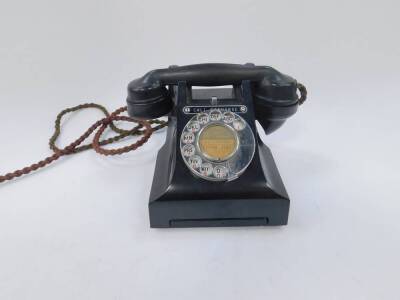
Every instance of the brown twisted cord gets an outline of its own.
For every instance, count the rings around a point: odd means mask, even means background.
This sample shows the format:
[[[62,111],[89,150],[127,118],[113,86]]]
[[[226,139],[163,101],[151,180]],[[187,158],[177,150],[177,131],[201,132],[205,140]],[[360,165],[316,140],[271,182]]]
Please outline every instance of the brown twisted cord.
[[[92,103],[86,103],[70,108],[65,109],[60,112],[57,116],[55,122],[55,129],[54,133],[49,141],[50,150],[51,148],[54,152],[61,151],[55,144],[61,132],[61,123],[63,116],[71,112],[73,112],[88,108],[96,108],[100,110],[104,113],[106,117],[111,116],[107,110],[104,106],[98,104]],[[116,127],[112,121],[109,126],[115,132],[119,133],[119,135],[110,138],[99,142],[100,145],[105,145],[113,143],[118,141],[128,136],[133,135],[143,135],[144,131],[140,130],[142,126],[140,124],[132,129],[130,130],[124,130]],[[159,124],[152,129],[155,131],[164,127],[167,126],[167,122],[160,120],[155,119],[147,121],[151,124]],[[91,149],[93,148],[93,144],[92,143],[80,146],[75,148],[73,152],[69,153],[70,154],[76,153]]]
[[[97,131],[93,140],[93,147],[96,152],[103,155],[117,155],[128,152],[134,150],[138,147],[138,142],[131,145],[127,146],[117,149],[109,149],[111,150],[105,149],[100,147],[100,143],[99,141],[102,134],[109,124],[105,122],[104,122]],[[131,122],[137,122],[137,121],[128,117],[124,116],[116,116],[112,119],[115,120]],[[143,143],[139,143],[139,146],[146,142],[152,133],[148,134],[147,129],[144,133],[144,138],[141,139],[145,141]],[[146,123],[144,126],[152,132],[154,128],[152,128],[149,123],[147,127]],[[111,119],[110,122],[112,121]]]
[[[153,132],[163,127],[167,126],[167,122],[156,120],[147,121],[134,119],[124,116],[119,116],[122,112],[126,111],[128,107],[122,107],[118,109],[111,114],[102,106],[94,103],[89,103],[76,106],[77,107],[68,108],[59,113],[55,122],[55,131],[49,142],[50,147],[54,152],[54,154],[36,163],[22,169],[11,172],[4,175],[0,175],[0,183],[25,175],[44,167],[58,159],[62,156],[83,151],[92,148],[98,153],[106,155],[116,155],[135,150],[147,142]],[[63,149],[59,149],[55,143],[61,131],[61,119],[65,114],[90,107],[99,109],[107,116],[96,122],[91,126],[77,139]],[[142,138],[133,144],[117,149],[107,150],[100,147],[100,145],[110,144],[130,135],[143,135]],[[137,122],[139,124],[131,130],[125,130],[117,128],[112,121],[120,121]],[[108,126],[120,135],[100,141],[101,135]],[[78,147],[82,142],[90,136],[99,126],[100,128],[96,133],[92,143]],[[150,124],[159,124],[152,128]],[[139,129],[144,128],[144,130]]]
[[[297,89],[298,89],[300,93],[300,97],[298,101],[299,103],[299,105],[301,105],[306,101],[307,97],[307,91],[306,87],[302,84],[301,83],[297,83]]]

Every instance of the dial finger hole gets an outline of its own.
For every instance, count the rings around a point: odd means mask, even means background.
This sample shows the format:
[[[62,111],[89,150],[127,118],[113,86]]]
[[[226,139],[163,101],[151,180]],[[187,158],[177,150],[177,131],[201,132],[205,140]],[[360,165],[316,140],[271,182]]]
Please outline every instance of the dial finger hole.
[[[182,151],[184,155],[184,156],[189,157],[195,154],[195,147],[191,144],[186,144],[182,149]]]
[[[203,163],[200,168],[200,173],[204,176],[208,176],[212,175],[213,171],[213,167],[211,163]]]
[[[199,129],[200,131],[200,123],[197,121],[194,121],[190,122],[187,126],[187,128],[189,132],[193,132],[193,133],[198,131]]]
[[[235,117],[233,114],[234,113],[229,112],[227,112],[223,114],[223,120],[225,123],[229,123],[228,124],[233,122]]]
[[[202,125],[204,125],[208,123],[210,119],[209,115],[205,113],[200,113],[197,117],[198,122]]]
[[[194,156],[189,157],[188,161],[191,167],[195,169],[199,169],[201,165],[202,161],[201,157],[197,155],[192,155]]]
[[[213,172],[214,176],[219,179],[222,179],[226,177],[228,173],[228,169],[224,166],[218,165],[219,166],[215,166]]]
[[[183,143],[188,144],[193,143],[195,139],[195,135],[191,132],[186,132],[182,135],[182,139]]]
[[[210,120],[213,121],[217,121],[221,120],[222,116],[221,112],[217,110],[214,110],[210,112]]]
[[[244,129],[245,128],[245,124],[242,120],[238,119],[237,119],[233,121],[233,126],[235,130],[240,131]]]

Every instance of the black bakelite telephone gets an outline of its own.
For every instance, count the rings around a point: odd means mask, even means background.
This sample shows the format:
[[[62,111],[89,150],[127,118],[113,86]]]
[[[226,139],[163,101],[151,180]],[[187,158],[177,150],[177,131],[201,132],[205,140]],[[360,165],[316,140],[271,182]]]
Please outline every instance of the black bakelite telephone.
[[[127,106],[118,109],[110,114],[103,106],[93,103],[87,103],[62,110],[55,120],[55,131],[48,144],[54,153],[41,161],[24,168],[0,176],[0,183],[28,174],[51,163],[64,156],[93,148],[97,152],[104,155],[115,155],[134,150],[144,144],[154,131],[164,127],[167,123],[154,119],[168,115],[168,126],[166,142],[158,154],[149,203],[150,227],[197,227],[218,226],[287,225],[289,206],[289,199],[270,151],[262,142],[257,132],[255,121],[259,122],[267,135],[276,130],[290,117],[305,100],[307,93],[305,87],[292,78],[266,66],[226,64],[198,64],[151,71],[142,77],[131,82],[128,87]],[[98,108],[107,116],[90,126],[78,139],[61,149],[55,144],[60,133],[61,119],[65,114],[87,108]],[[102,147],[132,135],[143,135],[135,144],[116,149],[106,149]],[[116,127],[114,121],[137,122],[137,126],[130,130],[123,130]],[[108,126],[119,135],[101,141],[101,135]],[[233,86],[229,88],[194,89],[195,86],[226,86]],[[96,129],[93,143],[81,145]],[[119,115],[127,110],[130,117]]]
[[[142,77],[132,81],[128,86],[127,102],[129,115],[135,118],[150,119],[168,115],[168,128],[166,142],[158,154],[149,203],[150,223],[152,227],[195,227],[218,226],[283,225],[287,224],[290,201],[270,151],[262,142],[257,132],[255,121],[260,123],[266,134],[273,132],[283,124],[285,120],[296,112],[298,107],[305,99],[306,89],[294,79],[270,67],[247,64],[243,65],[229,64],[199,64],[180,67],[176,66],[152,71]],[[232,84],[232,88],[194,89],[193,86],[223,86]],[[299,98],[297,94],[297,88],[304,95]]]

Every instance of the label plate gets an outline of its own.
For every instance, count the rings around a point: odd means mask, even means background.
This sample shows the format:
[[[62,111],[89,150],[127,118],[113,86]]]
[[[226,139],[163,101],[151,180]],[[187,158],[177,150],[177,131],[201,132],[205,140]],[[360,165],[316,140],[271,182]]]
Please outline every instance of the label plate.
[[[183,113],[188,114],[196,114],[204,112],[206,112],[212,109],[216,109],[222,112],[244,113],[248,112],[247,111],[247,107],[244,105],[230,105],[228,106],[185,106],[183,109]]]

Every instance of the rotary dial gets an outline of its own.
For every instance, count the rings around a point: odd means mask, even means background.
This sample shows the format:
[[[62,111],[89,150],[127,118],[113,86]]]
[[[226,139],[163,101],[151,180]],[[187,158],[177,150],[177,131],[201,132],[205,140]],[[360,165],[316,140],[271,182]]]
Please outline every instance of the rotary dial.
[[[255,147],[255,140],[252,130],[244,119],[235,113],[222,111],[217,109],[211,109],[210,111],[200,113],[191,118],[183,130],[180,141],[181,154],[185,163],[193,174],[204,179],[214,181],[227,181],[235,179],[243,173],[250,163],[254,155]]]

